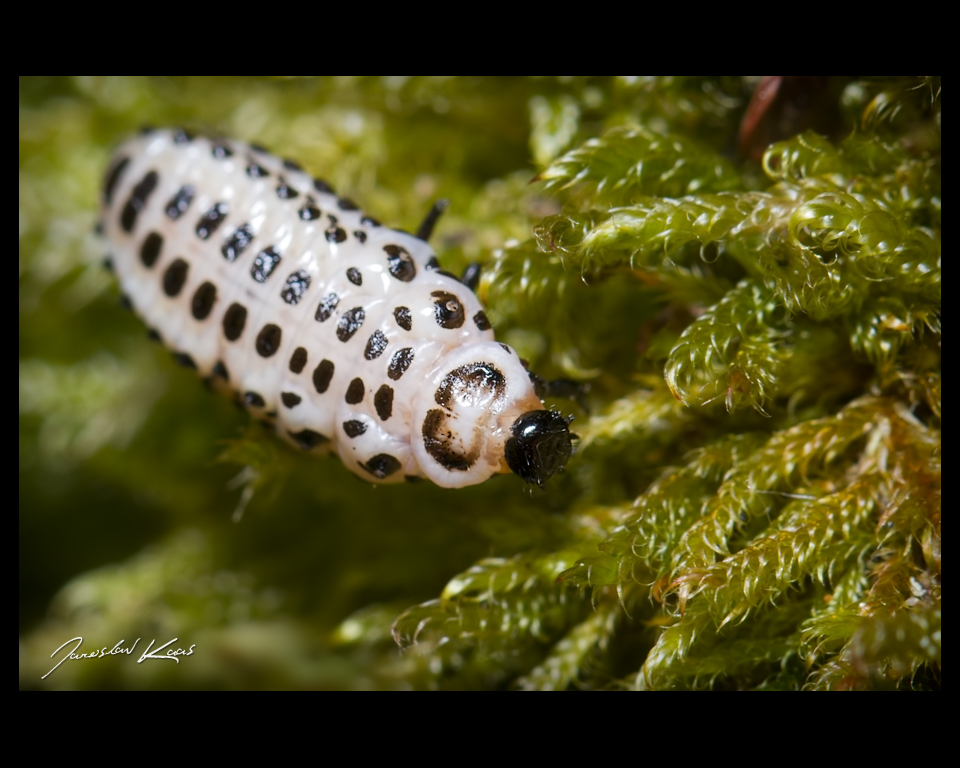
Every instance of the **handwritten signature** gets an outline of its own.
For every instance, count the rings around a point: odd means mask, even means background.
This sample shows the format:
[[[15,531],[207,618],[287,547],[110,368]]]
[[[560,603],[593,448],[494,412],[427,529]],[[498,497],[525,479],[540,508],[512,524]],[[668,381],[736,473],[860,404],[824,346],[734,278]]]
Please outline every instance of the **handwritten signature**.
[[[65,642],[51,654],[51,658],[71,643],[77,643],[57,663],[52,669],[40,679],[44,679],[59,667],[64,661],[71,660],[99,658],[121,654],[132,655],[141,638],[137,639],[130,647],[123,647],[124,640],[119,641],[110,651],[106,646],[100,649],[82,653],[76,653],[83,641],[82,635]],[[196,644],[191,644],[188,650],[168,648],[179,639],[175,637],[163,645],[153,649],[156,640],[152,640],[137,662],[141,663],[146,659],[173,660],[179,664],[179,656],[189,656],[193,654]],[[165,654],[160,654],[163,649],[167,649]]]

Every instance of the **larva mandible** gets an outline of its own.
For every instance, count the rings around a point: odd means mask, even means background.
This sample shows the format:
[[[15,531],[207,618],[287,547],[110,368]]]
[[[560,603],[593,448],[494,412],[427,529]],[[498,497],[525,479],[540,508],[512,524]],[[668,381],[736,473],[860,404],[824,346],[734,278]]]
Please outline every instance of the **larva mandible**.
[[[299,448],[319,453],[335,450],[347,468],[366,480],[389,483],[422,476],[445,488],[478,484],[494,474],[512,471],[538,486],[563,468],[572,451],[567,419],[544,407],[522,362],[509,346],[497,342],[477,296],[454,277],[440,270],[434,250],[423,239],[381,225],[292,161],[280,159],[252,144],[194,136],[180,129],[147,131],[119,147],[107,171],[102,196],[101,224],[124,296],[148,326],[185,364],[228,383],[251,412],[274,423],[279,434]]]

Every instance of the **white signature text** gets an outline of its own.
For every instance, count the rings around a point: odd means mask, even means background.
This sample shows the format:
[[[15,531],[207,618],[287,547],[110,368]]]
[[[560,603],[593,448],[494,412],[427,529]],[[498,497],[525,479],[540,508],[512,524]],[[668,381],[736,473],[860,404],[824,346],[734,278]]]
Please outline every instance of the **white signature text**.
[[[83,641],[82,635],[65,642],[51,654],[51,659],[68,645],[75,643],[73,647],[67,651],[52,669],[40,679],[44,679],[54,671],[65,661],[69,660],[90,659],[122,654],[132,655],[141,638],[137,638],[130,647],[124,647],[124,640],[119,641],[112,649],[108,650],[108,646],[87,652],[77,653]],[[187,650],[180,648],[168,648],[179,639],[175,637],[163,645],[154,649],[155,640],[151,640],[145,651],[141,654],[137,662],[141,663],[146,659],[152,659],[173,660],[179,664],[179,656],[189,656],[193,654],[196,644],[192,644]],[[166,654],[160,653],[166,649]]]

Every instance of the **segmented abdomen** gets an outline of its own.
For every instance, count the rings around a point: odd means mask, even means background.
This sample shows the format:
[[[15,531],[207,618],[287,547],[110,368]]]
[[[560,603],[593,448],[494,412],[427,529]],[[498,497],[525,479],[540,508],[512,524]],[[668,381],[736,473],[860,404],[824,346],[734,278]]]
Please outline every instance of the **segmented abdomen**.
[[[122,289],[140,316],[181,359],[204,375],[226,380],[255,414],[274,420],[280,434],[303,449],[337,449],[349,469],[371,480],[391,481],[424,474],[412,452],[411,440],[424,431],[413,412],[420,390],[438,378],[437,361],[454,348],[494,339],[478,299],[461,283],[440,271],[431,246],[412,236],[380,225],[295,165],[246,144],[191,137],[181,131],[153,131],[120,147],[105,180],[102,220]],[[517,356],[505,348],[495,355]]]

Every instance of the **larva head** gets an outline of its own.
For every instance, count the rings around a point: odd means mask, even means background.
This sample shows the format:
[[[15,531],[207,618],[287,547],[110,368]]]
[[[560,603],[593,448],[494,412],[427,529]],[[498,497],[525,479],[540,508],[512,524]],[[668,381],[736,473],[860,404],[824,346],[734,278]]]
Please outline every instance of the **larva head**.
[[[416,401],[411,438],[413,452],[422,473],[442,487],[460,487],[482,482],[494,474],[514,471],[529,482],[540,484],[561,468],[570,454],[570,436],[562,417],[543,410],[526,370],[513,350],[498,342],[480,342],[457,347],[441,358]],[[531,413],[546,414],[535,423],[531,422]],[[508,444],[513,445],[512,454],[520,459],[513,461],[508,454]]]
[[[546,480],[563,469],[571,454],[571,437],[566,419],[558,413],[540,409],[522,414],[514,423],[511,430],[512,435],[507,441],[505,447],[505,459],[511,470],[529,483],[535,483],[542,488]]]

